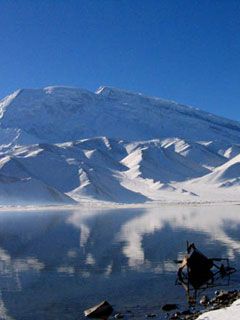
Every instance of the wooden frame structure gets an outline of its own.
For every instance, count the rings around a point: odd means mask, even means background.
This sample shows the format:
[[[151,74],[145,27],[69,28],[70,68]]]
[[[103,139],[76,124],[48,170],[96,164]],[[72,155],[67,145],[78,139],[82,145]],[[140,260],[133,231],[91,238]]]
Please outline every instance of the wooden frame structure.
[[[218,286],[229,285],[230,275],[237,270],[234,268],[230,267],[228,258],[209,258],[199,251],[194,244],[195,243],[189,244],[187,241],[187,254],[182,261],[175,261],[180,264],[177,275],[176,284],[182,285],[186,292],[189,303],[194,303],[196,300],[198,290],[199,291]],[[228,283],[222,283],[225,279]]]

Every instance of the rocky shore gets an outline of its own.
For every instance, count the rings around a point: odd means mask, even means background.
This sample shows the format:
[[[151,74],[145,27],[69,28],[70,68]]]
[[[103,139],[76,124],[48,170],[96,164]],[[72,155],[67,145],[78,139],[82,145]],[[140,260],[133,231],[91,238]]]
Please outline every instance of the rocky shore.
[[[117,319],[142,318],[145,316],[146,319],[154,318],[155,319],[180,320],[186,320],[205,319],[204,314],[210,311],[217,310],[231,306],[236,300],[240,299],[240,290],[224,291],[223,290],[219,291],[217,290],[212,298],[205,295],[201,296],[199,300],[196,305],[191,305],[188,309],[182,310],[177,305],[173,304],[167,304],[162,307],[161,313],[148,313],[139,317],[139,315],[135,315],[133,311],[129,310],[126,312],[113,312],[110,319]],[[240,314],[239,317],[240,320]]]
[[[234,291],[216,291],[214,297],[210,298],[209,297],[205,295],[201,297],[199,301],[199,305],[202,307],[200,310],[192,306],[188,309],[183,311],[175,311],[168,315],[166,313],[166,319],[173,320],[193,320],[199,318],[199,316],[206,312],[215,310],[228,307],[229,306],[235,301],[239,299],[240,299],[240,291],[236,290],[232,290]]]

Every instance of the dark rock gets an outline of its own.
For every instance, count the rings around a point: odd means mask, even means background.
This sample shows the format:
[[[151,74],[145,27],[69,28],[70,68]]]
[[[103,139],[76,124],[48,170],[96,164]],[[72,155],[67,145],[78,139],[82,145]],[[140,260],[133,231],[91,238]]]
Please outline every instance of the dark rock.
[[[117,319],[123,319],[124,317],[124,315],[120,313],[118,313],[114,315],[114,318]]]
[[[192,314],[191,310],[187,309],[189,310],[185,310],[181,312],[181,315],[191,315]]]
[[[171,320],[180,319],[181,313],[179,312],[177,312],[170,317]]]
[[[221,291],[217,290],[213,293],[217,296],[218,296],[220,292]]]
[[[104,301],[100,303],[99,304],[92,307],[84,311],[84,315],[87,317],[91,318],[106,319],[112,314],[113,310],[112,306],[106,301]]]
[[[200,304],[204,306],[208,305],[210,300],[209,300],[208,296],[204,295],[205,296],[202,296],[199,302]]]
[[[189,305],[194,306],[196,305],[196,299],[194,297],[190,296],[189,295],[188,300]]]
[[[134,317],[134,313],[130,310],[126,310],[126,314],[127,318],[133,318]]]
[[[162,306],[162,310],[165,311],[169,311],[177,309],[179,307],[175,304],[166,304]]]
[[[216,300],[217,302],[222,303],[227,302],[225,301],[229,300],[230,296],[230,293],[226,291],[222,291],[217,295]]]

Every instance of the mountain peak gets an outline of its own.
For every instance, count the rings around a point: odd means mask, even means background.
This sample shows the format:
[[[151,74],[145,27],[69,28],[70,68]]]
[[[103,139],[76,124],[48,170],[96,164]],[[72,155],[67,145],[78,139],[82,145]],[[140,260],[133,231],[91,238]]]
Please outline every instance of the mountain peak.
[[[138,96],[142,97],[143,95],[142,93],[134,92],[128,90],[122,89],[117,88],[109,86],[100,86],[96,91],[95,93],[99,95],[111,98],[124,98],[129,97]]]
[[[22,136],[33,136],[35,141],[57,142],[102,136],[130,141],[174,137],[199,141],[228,140],[229,135],[233,141],[239,141],[240,131],[240,123],[216,116],[194,108],[155,97],[149,97],[140,93],[136,93],[125,90],[107,86],[100,87],[95,93],[84,89],[64,86],[48,86],[41,89],[27,89],[19,90],[0,101],[0,111],[1,123],[0,128],[20,131]]]

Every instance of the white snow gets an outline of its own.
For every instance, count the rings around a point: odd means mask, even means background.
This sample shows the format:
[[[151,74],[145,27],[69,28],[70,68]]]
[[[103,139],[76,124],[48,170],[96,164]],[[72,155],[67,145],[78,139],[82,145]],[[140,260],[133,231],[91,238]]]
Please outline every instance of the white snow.
[[[109,87],[100,87],[96,93],[77,88],[52,86],[41,89],[27,89],[19,90],[0,101],[0,204],[19,202],[21,198],[25,201],[43,202],[60,201],[67,201],[71,198],[77,201],[106,201],[122,203],[142,203],[151,201],[174,202],[238,201],[240,188],[240,123],[212,115],[195,108],[185,106],[158,98]]]
[[[207,312],[198,317],[197,320],[227,320],[225,319],[234,320],[239,320],[240,316],[240,299],[238,300],[237,300],[229,307],[217,310],[212,310],[214,311]]]

